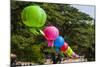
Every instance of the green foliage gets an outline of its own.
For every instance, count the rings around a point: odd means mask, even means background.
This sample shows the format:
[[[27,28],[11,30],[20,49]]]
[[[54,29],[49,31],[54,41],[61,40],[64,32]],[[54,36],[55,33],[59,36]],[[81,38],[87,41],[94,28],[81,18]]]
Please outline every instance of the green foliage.
[[[58,4],[42,3],[24,2],[12,1],[11,4],[11,52],[16,54],[18,56],[18,60],[21,61],[29,61],[41,64],[45,63],[44,62],[44,57],[47,55],[44,53],[49,53],[55,52],[54,48],[51,48],[47,47],[47,43],[45,41],[43,36],[41,35],[35,35],[28,30],[28,26],[27,28],[22,22],[21,17],[21,13],[24,8],[29,5],[34,5],[34,4],[38,5],[45,10],[45,11],[47,15],[47,19],[46,23],[44,27],[49,25],[53,25],[57,27],[59,29],[60,33],[64,38],[67,43],[68,41],[69,46],[71,46],[71,47],[77,54],[85,56],[88,60],[89,61],[94,61],[95,59],[95,30],[94,19],[92,18],[87,14],[81,12],[77,9],[67,4]],[[43,29],[43,26],[42,28],[39,29]]]
[[[43,60],[43,53],[42,53],[39,45],[33,45],[32,48],[32,52],[33,56],[32,54],[31,59],[35,60],[34,61],[34,62],[41,63]]]

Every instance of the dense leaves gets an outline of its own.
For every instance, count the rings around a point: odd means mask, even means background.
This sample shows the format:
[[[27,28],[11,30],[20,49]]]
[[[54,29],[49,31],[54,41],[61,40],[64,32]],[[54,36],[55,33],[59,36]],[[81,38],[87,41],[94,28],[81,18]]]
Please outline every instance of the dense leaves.
[[[49,53],[49,54],[55,51],[54,48],[51,48],[47,47],[47,43],[42,35],[35,35],[30,32],[29,33],[28,27],[25,26],[22,22],[21,17],[21,13],[24,8],[29,5],[38,5],[44,9],[47,15],[47,20],[45,26],[41,28],[41,29],[48,25],[53,25],[57,27],[59,29],[60,33],[64,38],[67,43],[68,41],[69,46],[71,46],[71,47],[77,54],[85,56],[88,60],[89,61],[94,61],[95,59],[95,26],[94,19],[89,16],[89,15],[79,11],[79,10],[75,8],[68,4],[62,4],[40,3],[28,2],[24,2],[12,1],[11,4],[11,52],[17,55],[18,57],[18,61],[29,61],[42,64],[45,62],[43,61],[47,54]]]

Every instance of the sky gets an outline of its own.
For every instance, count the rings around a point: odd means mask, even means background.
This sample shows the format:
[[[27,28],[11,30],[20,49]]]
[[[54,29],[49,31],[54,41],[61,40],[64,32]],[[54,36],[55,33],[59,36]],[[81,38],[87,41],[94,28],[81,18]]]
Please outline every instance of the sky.
[[[87,5],[70,5],[72,6],[78,9],[79,9],[79,11],[83,12],[89,15],[93,18],[95,19],[95,6],[91,5],[93,6]]]

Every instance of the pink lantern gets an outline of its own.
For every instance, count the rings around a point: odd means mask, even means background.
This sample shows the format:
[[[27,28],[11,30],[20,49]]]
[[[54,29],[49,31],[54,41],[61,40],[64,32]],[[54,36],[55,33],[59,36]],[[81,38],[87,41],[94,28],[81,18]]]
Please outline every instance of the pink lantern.
[[[44,33],[49,40],[54,40],[59,36],[59,32],[57,28],[54,26],[49,26],[44,29]]]
[[[48,46],[53,46],[53,43],[55,39],[59,36],[59,30],[54,26],[48,26],[44,29],[43,33],[44,31],[45,37],[48,41]]]
[[[48,47],[51,46],[53,47],[54,45],[54,41],[52,40],[48,40]]]
[[[73,53],[72,56],[72,58],[80,58],[78,57],[80,56],[75,53]]]

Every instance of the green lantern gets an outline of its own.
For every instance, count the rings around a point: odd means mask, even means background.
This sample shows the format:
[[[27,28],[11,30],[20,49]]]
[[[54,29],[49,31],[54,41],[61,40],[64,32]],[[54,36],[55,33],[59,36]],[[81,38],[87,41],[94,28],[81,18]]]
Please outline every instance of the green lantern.
[[[70,57],[72,57],[73,53],[73,51],[68,45],[68,51],[67,49],[65,53]]]
[[[45,24],[47,16],[46,15],[45,11],[43,9],[36,5],[31,5],[33,6],[29,6],[25,8],[24,8],[21,15],[22,21],[26,26],[31,27],[41,27]]]
[[[39,35],[40,33],[39,29],[35,28],[29,28],[29,31],[35,35]]]

